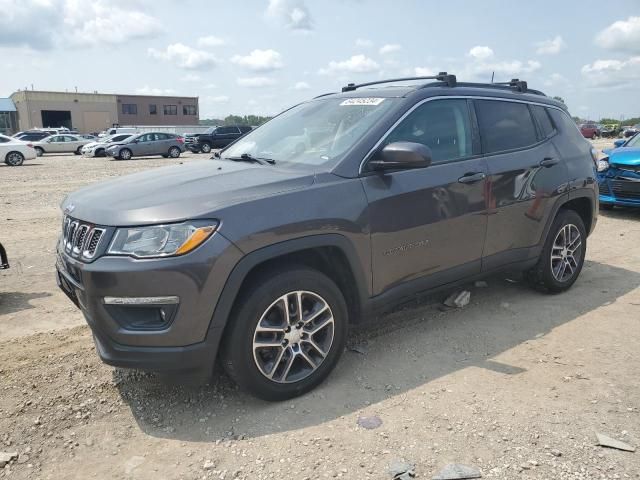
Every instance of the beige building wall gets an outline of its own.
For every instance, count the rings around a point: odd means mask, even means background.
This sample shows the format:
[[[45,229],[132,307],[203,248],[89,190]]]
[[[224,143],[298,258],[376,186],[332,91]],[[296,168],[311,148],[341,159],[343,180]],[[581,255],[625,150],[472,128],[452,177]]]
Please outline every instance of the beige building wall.
[[[90,132],[103,130],[118,122],[116,95],[104,94],[29,91],[18,91],[11,96],[18,112],[18,121],[20,130],[26,130],[31,128],[56,127],[60,125],[43,125],[41,112],[45,110],[70,111],[72,127],[82,132]]]
[[[123,126],[166,125],[197,125],[199,122],[199,108],[198,97],[166,97],[135,95],[117,95],[118,115],[118,123]],[[176,115],[172,115],[165,113],[165,106],[175,106]],[[196,113],[192,115],[185,112],[185,106]],[[155,114],[152,113],[152,106],[155,106]],[[133,110],[137,113],[128,113]],[[131,105],[135,105],[134,109],[132,109]],[[171,107],[166,111],[172,111]]]

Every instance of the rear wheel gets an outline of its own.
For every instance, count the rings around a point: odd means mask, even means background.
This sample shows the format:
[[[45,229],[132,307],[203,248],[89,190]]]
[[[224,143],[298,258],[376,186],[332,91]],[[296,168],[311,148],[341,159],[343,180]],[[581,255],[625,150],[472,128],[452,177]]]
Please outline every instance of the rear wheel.
[[[22,165],[25,159],[22,153],[18,152],[10,152],[6,155],[5,159],[5,163],[10,166],[18,166]]]
[[[203,143],[201,146],[201,152],[206,154],[211,152],[211,145],[208,143]]]
[[[40,147],[35,147],[36,155],[39,157],[43,156],[44,152],[44,150]]]
[[[591,140],[596,140],[597,138],[597,134],[598,133],[594,132],[591,138],[593,139]]]
[[[542,287],[552,293],[558,293],[566,290],[571,287],[576,280],[583,266],[586,251],[587,237],[583,221],[579,214],[573,210],[560,210],[552,225],[538,262],[534,268],[527,272],[527,278],[535,287]]]
[[[333,281],[318,271],[301,266],[280,270],[274,270],[256,279],[244,288],[231,316],[221,351],[224,368],[240,387],[260,398],[271,401],[284,400],[303,394],[314,388],[326,378],[337,363],[344,349],[346,338],[348,318],[346,303],[339,289]]]
[[[168,153],[171,158],[176,158],[180,157],[181,152],[179,148],[174,146],[169,149]]]
[[[131,150],[125,148],[121,150],[120,150],[118,158],[121,160],[130,160],[132,156],[132,154]]]

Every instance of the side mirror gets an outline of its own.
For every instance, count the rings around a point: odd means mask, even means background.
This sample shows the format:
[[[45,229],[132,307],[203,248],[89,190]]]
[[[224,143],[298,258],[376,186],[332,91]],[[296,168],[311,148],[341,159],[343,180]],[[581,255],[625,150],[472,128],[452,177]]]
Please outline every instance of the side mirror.
[[[130,142],[133,143],[139,143],[139,139],[134,139]]]
[[[423,168],[428,167],[432,161],[432,153],[430,148],[420,143],[408,142],[395,142],[387,145],[381,150],[377,152],[373,158],[368,164],[371,169],[376,171],[397,170]]]
[[[615,148],[619,148],[623,146],[623,144],[627,141],[624,139],[619,139],[615,141],[614,142],[614,146]]]

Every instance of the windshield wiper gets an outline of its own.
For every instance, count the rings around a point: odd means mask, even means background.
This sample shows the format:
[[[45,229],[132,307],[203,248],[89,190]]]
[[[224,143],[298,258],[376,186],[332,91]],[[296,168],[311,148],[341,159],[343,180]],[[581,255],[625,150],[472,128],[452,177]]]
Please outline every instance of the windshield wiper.
[[[223,158],[234,161],[245,161],[257,163],[264,165],[266,164],[275,165],[275,160],[267,158],[255,157],[247,153],[244,153],[238,157],[223,157]]]

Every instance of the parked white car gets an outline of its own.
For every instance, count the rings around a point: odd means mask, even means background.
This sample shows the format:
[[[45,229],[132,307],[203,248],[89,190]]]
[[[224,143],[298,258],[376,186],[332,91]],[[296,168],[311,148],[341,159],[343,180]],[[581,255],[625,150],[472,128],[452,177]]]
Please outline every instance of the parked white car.
[[[25,160],[30,160],[36,158],[36,152],[33,146],[33,144],[10,137],[4,135],[0,135],[0,160],[3,160],[9,166],[21,166]]]
[[[95,141],[84,146],[81,150],[82,155],[88,157],[102,157],[106,156],[105,151],[107,147],[114,143],[118,143],[127,139],[132,135],[128,133],[112,135],[111,136],[105,137],[98,141]]]
[[[65,134],[67,135],[53,135],[33,143],[35,149],[38,156],[41,156],[46,153],[73,153],[80,156],[82,147],[87,144],[92,142],[92,140],[85,139],[75,135]]]
[[[113,127],[99,133],[97,137],[103,138],[111,135],[129,133],[130,135],[134,134],[139,133],[137,128],[133,127]]]

